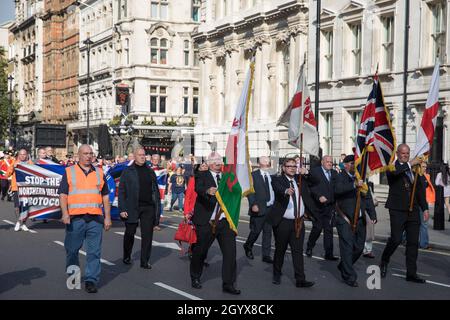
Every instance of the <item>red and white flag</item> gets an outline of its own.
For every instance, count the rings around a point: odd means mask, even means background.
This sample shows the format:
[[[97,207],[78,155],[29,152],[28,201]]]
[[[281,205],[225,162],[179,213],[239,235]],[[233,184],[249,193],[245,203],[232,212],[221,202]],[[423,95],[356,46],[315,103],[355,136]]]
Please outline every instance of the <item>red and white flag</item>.
[[[418,157],[424,155],[428,155],[430,152],[435,130],[437,117],[439,108],[439,90],[440,76],[439,72],[440,64],[437,60],[433,73],[432,78],[425,109],[422,118],[421,125],[419,128],[416,143],[415,150],[413,153],[413,158]]]
[[[283,113],[277,122],[277,126],[284,126],[288,128],[288,143],[293,146],[300,148],[301,140],[301,133],[303,133],[303,151],[308,154],[318,157],[319,151],[319,141],[318,132],[316,128],[317,124],[311,106],[310,96],[306,81],[306,76],[304,70],[305,63],[301,68],[296,91],[287,108]],[[304,125],[300,126],[301,122]]]

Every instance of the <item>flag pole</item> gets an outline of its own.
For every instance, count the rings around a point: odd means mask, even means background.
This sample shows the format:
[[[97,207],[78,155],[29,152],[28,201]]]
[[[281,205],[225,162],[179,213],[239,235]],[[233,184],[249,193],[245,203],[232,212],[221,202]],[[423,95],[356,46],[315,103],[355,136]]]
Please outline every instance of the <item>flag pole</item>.
[[[298,206],[297,215],[295,218],[295,228],[296,238],[298,239],[300,236],[300,234],[302,226],[302,217],[300,216],[301,204],[302,181],[302,176],[300,172],[299,171],[298,180],[298,188],[299,190],[298,195],[299,193],[297,204]],[[303,158],[302,154],[303,148],[303,132],[301,132],[300,137],[300,169],[302,168],[303,164]],[[303,117],[301,115],[301,118],[300,116],[301,122],[303,121]],[[303,105],[301,108],[303,114]]]
[[[355,234],[358,221],[360,208],[361,206],[361,187],[357,187],[357,200],[354,213],[353,225],[352,226],[353,234],[354,232]],[[361,165],[362,163],[361,172],[361,178],[363,182],[364,183],[366,179],[368,157],[367,153],[368,151],[367,144],[366,146],[363,150],[362,154],[362,158]],[[375,71],[374,81],[375,81],[378,74],[379,64],[380,63],[377,63],[376,72]]]
[[[357,187],[357,200],[354,213],[354,216],[352,228],[353,234],[354,232],[355,234],[358,221],[360,208],[361,206],[361,187]],[[367,149],[366,147],[363,151],[362,159],[361,163],[362,163],[361,173],[361,177],[362,181],[365,181],[367,163],[368,159],[367,154]]]
[[[300,215],[301,205],[302,181],[302,176],[300,172],[299,172],[298,179],[298,190],[299,188],[297,206],[298,206],[297,215],[295,218],[295,228],[296,238],[298,239],[300,236],[302,225],[302,219]],[[303,130],[304,106],[301,100],[300,113],[300,122],[299,126],[300,130],[300,148],[299,152],[300,158],[300,166],[299,170],[303,167]],[[305,75],[306,60],[306,51],[304,61],[300,70]],[[305,77],[302,78],[302,92],[304,92]],[[302,99],[303,100],[303,96]]]

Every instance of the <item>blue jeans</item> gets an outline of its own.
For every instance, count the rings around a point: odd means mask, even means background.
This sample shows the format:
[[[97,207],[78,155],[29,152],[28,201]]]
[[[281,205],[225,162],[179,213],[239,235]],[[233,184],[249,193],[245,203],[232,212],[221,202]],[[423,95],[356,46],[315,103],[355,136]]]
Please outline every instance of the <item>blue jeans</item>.
[[[419,237],[419,247],[422,248],[427,248],[429,244],[428,225],[428,221],[424,221],[424,214],[422,210],[420,210],[420,217],[421,221]]]
[[[93,220],[87,222],[82,218],[75,218],[77,219],[72,219],[70,224],[66,226],[65,246],[66,252],[66,269],[71,265],[79,266],[79,251],[85,241],[85,246],[87,255],[85,273],[85,281],[93,282],[96,286],[98,283],[101,270],[101,247],[103,230],[103,226],[100,222]]]
[[[171,201],[170,210],[172,210],[172,208],[175,202],[178,200],[178,206],[180,211],[182,211],[184,208],[184,193],[172,193],[172,197]]]

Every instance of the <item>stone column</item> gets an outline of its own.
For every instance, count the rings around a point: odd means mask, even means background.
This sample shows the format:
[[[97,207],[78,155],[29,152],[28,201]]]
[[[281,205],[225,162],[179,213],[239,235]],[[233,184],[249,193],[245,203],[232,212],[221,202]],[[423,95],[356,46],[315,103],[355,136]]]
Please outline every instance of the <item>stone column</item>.
[[[269,119],[269,115],[270,101],[273,94],[272,88],[269,83],[269,69],[266,61],[270,61],[270,54],[271,46],[270,42],[266,42],[262,44],[260,60],[261,60],[260,68],[260,76],[257,80],[260,84],[260,90],[259,94],[261,95],[260,106],[260,114],[259,118],[262,120],[266,120]]]

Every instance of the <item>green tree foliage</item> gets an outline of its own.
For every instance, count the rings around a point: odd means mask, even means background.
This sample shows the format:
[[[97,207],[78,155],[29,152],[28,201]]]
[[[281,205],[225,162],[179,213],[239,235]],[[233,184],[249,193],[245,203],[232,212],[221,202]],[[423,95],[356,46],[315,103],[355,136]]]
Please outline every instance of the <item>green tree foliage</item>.
[[[6,55],[4,48],[0,48],[0,140],[3,140],[8,137],[9,119],[9,115],[10,101],[8,89],[8,63]],[[12,119],[13,127],[17,120],[17,116],[18,104],[13,102],[12,115]]]

